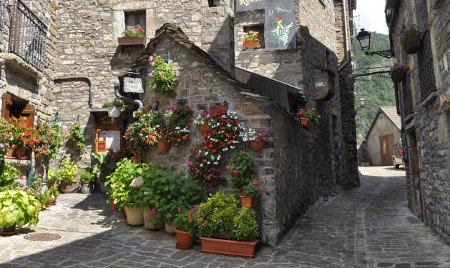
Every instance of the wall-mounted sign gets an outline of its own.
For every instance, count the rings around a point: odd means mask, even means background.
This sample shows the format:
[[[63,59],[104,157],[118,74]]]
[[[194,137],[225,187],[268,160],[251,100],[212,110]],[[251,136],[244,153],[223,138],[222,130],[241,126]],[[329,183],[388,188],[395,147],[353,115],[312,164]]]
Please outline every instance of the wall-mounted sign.
[[[144,93],[144,90],[142,80],[141,78],[138,78],[124,77],[124,86],[123,91],[126,93],[140,93],[140,94]]]
[[[265,6],[265,24],[264,28],[265,36],[265,44],[266,50],[272,51],[277,50],[296,49],[296,14],[295,1],[290,0],[279,1],[266,1]]]
[[[266,0],[236,0],[236,12],[250,11],[260,9],[264,9],[265,4]]]

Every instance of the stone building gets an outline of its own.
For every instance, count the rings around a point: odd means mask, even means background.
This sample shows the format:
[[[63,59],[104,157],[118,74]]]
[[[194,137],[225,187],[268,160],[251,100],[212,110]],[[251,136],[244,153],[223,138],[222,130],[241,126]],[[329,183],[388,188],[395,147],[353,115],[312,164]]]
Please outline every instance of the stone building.
[[[395,106],[382,106],[376,115],[363,143],[359,149],[365,151],[360,154],[365,156],[365,159],[360,159],[360,162],[367,162],[371,165],[382,166],[393,166],[394,145],[401,137],[400,133],[401,125],[401,121],[399,115],[397,114]]]
[[[338,184],[348,187],[359,186],[357,162],[354,98],[350,45],[351,27],[350,19],[356,4],[356,0],[249,1],[261,6],[244,8],[240,7],[245,1],[224,0],[220,1],[194,0],[69,1],[32,0],[24,2],[43,22],[46,28],[45,62],[39,72],[39,90],[16,91],[18,95],[27,92],[23,98],[36,104],[37,115],[49,119],[57,113],[59,121],[66,127],[78,119],[82,123],[88,147],[78,160],[80,166],[89,166],[98,131],[109,126],[111,131],[121,131],[125,127],[111,123],[101,105],[113,99],[122,77],[135,75],[143,66],[140,58],[152,53],[164,56],[169,54],[176,67],[180,82],[174,91],[176,95],[159,101],[166,102],[185,98],[196,112],[203,107],[226,100],[250,127],[266,128],[275,138],[275,143],[256,156],[256,170],[263,181],[268,193],[263,199],[261,210],[263,233],[263,241],[274,244],[290,229],[311,204]],[[148,158],[152,161],[176,170],[185,170],[187,148],[177,148],[167,155],[159,156],[150,151]],[[311,131],[301,129],[291,115],[302,107],[315,108],[322,117],[318,128]],[[129,46],[119,45],[119,38],[127,27],[139,25],[145,29],[145,41]],[[265,31],[263,48],[243,50],[242,45],[244,31],[259,30]],[[8,50],[10,34],[8,19],[11,14],[5,9],[2,26],[4,49]],[[159,98],[148,91],[141,99],[146,104],[155,102]],[[11,87],[12,79],[6,78],[2,71],[2,87]],[[29,78],[23,78],[21,84]]]
[[[450,93],[449,89],[450,77],[449,67],[450,51],[449,26],[450,20],[450,1],[423,0],[407,1],[388,0],[386,4],[386,18],[389,28],[391,41],[397,62],[401,64],[407,64],[409,68],[402,81],[396,84],[397,108],[401,116],[407,176],[408,206],[424,223],[432,228],[446,241],[450,243],[450,172]],[[420,47],[416,54],[408,54],[401,43],[400,34],[402,30],[417,25],[420,32]]]

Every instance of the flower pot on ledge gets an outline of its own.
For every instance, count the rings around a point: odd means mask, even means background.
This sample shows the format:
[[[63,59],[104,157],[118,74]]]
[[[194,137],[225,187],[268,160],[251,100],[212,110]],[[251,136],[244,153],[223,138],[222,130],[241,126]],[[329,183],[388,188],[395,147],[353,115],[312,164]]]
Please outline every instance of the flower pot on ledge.
[[[233,256],[238,256],[243,257],[254,258],[255,253],[255,249],[258,241],[250,242],[245,242],[229,240],[203,237],[200,237],[201,243],[201,252],[208,253],[212,253]]]
[[[169,152],[170,148],[170,143],[168,142],[162,141],[158,141],[157,144],[158,151],[162,154],[164,154],[168,152]]]
[[[241,207],[253,208],[258,207],[259,203],[259,201],[258,200],[253,198],[250,196],[240,196],[241,203]]]
[[[418,53],[421,47],[421,36],[419,35],[415,35],[417,36],[407,36],[403,41],[403,47],[406,53],[409,54],[414,54]]]
[[[144,46],[145,43],[144,40],[146,38],[142,37],[134,36],[130,36],[128,37],[120,37],[118,38],[118,42],[120,46]]]

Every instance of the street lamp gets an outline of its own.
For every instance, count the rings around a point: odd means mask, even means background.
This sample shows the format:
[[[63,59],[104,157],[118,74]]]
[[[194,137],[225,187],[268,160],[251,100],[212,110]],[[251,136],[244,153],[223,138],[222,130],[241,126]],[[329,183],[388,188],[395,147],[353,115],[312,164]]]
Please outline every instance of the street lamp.
[[[371,33],[362,28],[356,37],[360,44],[362,49],[366,55],[376,55],[374,54],[387,58],[392,58],[392,51],[390,50],[386,50],[369,52],[370,46]]]

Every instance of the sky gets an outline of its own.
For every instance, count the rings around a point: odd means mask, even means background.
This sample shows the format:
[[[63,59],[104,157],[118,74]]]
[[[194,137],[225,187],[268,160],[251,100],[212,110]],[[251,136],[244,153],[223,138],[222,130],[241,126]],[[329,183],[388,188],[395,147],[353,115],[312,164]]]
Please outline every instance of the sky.
[[[385,19],[385,15],[384,11],[385,5],[386,0],[357,0],[357,8],[354,14],[354,20],[356,29],[359,31],[360,28],[365,28],[367,31],[388,34],[388,30]]]

